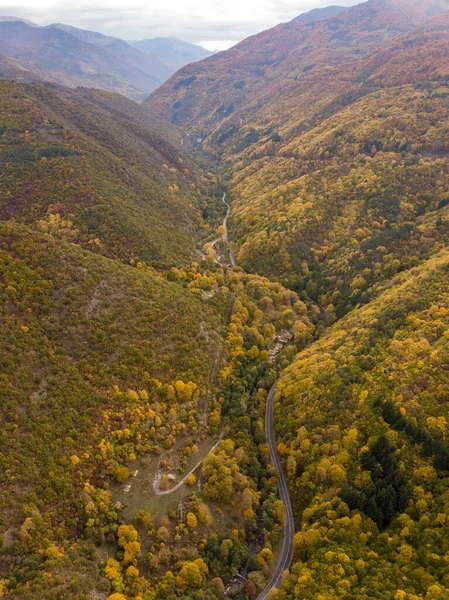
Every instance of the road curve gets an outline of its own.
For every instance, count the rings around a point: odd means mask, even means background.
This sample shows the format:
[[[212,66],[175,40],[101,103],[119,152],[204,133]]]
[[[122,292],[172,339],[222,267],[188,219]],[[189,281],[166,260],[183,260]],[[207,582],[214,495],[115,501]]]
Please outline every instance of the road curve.
[[[293,538],[295,531],[294,517],[287,483],[280,459],[277,449],[276,438],[273,425],[273,403],[277,384],[274,384],[269,393],[266,406],[265,428],[270,450],[271,459],[272,463],[278,472],[278,480],[279,494],[285,508],[284,536],[282,552],[273,576],[262,593],[257,598],[257,600],[267,600],[271,590],[280,586],[283,572],[290,567],[293,556]]]
[[[196,463],[194,467],[190,469],[188,473],[173,487],[167,490],[160,490],[159,485],[160,477],[156,478],[153,483],[153,489],[156,495],[161,496],[170,494],[178,490],[181,486],[185,484],[189,476],[195,472],[195,471],[201,464],[219,445],[223,438],[224,432],[222,432],[218,440],[209,451],[207,455]]]
[[[226,244],[228,248],[228,252],[230,261],[232,267],[236,267],[236,262],[234,253],[231,247],[230,248],[228,229],[227,224],[229,217],[231,213],[231,208],[230,204],[226,200],[227,195],[225,191],[222,198],[223,203],[227,206],[227,211],[223,221],[224,233],[223,237],[215,239],[212,243],[213,248],[219,241],[223,240]]]

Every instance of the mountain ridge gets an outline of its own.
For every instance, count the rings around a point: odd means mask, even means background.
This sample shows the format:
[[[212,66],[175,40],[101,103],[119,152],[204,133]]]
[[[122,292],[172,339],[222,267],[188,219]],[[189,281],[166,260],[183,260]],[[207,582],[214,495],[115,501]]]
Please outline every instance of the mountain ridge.
[[[188,117],[190,127],[197,120],[200,127],[210,120],[210,125],[227,119],[232,122],[233,116],[227,114],[226,104],[232,105],[232,113],[251,103],[251,97],[260,91],[259,103],[265,103],[264,96],[273,100],[276,93],[279,101],[294,92],[295,83],[294,76],[300,77],[299,61],[307,68],[313,67],[318,57],[330,67],[344,61],[347,69],[354,63],[363,46],[363,52],[371,51],[427,20],[429,7],[440,10],[449,10],[449,4],[444,0],[429,1],[426,10],[421,2],[409,4],[401,0],[370,0],[323,21],[312,23],[293,21],[248,38],[231,49],[205,60],[200,66],[191,65],[183,68],[148,99],[160,113],[173,122],[183,124]],[[201,85],[208,86],[207,76],[216,79],[215,85],[210,87],[208,97],[201,97]],[[224,108],[213,115],[199,114],[207,111],[207,103]],[[224,78],[219,77],[223,69],[233,69],[234,75]],[[349,36],[348,29],[352,23],[358,23]],[[255,88],[250,95],[250,86]],[[312,62],[306,63],[310,55]],[[165,93],[168,99],[164,102]]]
[[[145,39],[129,43],[134,47],[146,53],[159,56],[163,62],[173,70],[177,71],[188,63],[196,62],[213,55],[215,53],[205,49],[200,46],[189,43],[174,37],[157,37],[155,38]]]
[[[129,259],[136,257],[158,265],[179,263],[182,256],[187,260],[194,255],[194,241],[190,232],[199,219],[198,207],[195,207],[199,184],[199,175],[195,165],[180,153],[177,131],[163,137],[148,124],[150,112],[146,109],[121,96],[97,90],[80,89],[70,90],[56,86],[25,84],[0,81],[2,96],[1,120],[3,131],[0,142],[2,160],[10,166],[0,172],[3,188],[0,218],[39,226],[39,222],[50,224],[52,218],[70,220],[75,241],[84,247],[113,258]],[[10,106],[24,106],[18,117],[9,117]],[[26,120],[31,121],[25,134]]]
[[[345,7],[334,5],[323,8],[317,8],[301,14],[293,20],[302,20],[310,22],[315,22],[323,20],[336,15],[344,11],[349,7]]]
[[[0,82],[0,307],[2,347],[0,386],[0,477],[5,491],[0,497],[0,596],[6,591],[12,600],[100,598],[106,600],[221,600],[225,591],[241,600],[270,596],[277,600],[444,600],[448,598],[449,478],[449,12],[446,0],[372,0],[318,21],[295,20],[249,38],[228,51],[183,68],[141,105],[101,90],[63,88],[55,84]],[[277,452],[282,463],[288,490],[270,460]],[[288,542],[281,553],[282,532],[293,532],[293,561]],[[279,502],[279,486],[290,498],[294,515]],[[288,569],[278,590],[271,588],[281,569]]]
[[[3,55],[14,61],[23,68],[35,74],[37,78],[72,87],[82,86],[102,89],[123,94],[136,101],[141,101],[169,77],[182,64],[201,58],[210,53],[200,51],[200,57],[193,53],[186,55],[173,51],[171,57],[159,56],[155,53],[149,54],[141,51],[121,39],[62,24],[40,26],[24,20],[11,17],[0,18],[0,41]]]

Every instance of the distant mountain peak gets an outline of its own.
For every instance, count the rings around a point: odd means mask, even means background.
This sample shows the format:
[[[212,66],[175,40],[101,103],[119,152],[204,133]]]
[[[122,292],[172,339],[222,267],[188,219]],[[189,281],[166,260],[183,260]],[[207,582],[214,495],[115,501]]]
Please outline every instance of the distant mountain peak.
[[[141,40],[136,42],[130,42],[133,47],[141,51],[151,55],[158,55],[165,63],[168,67],[175,71],[181,68],[187,64],[201,60],[211,56],[214,52],[209,51],[202,47],[172,36],[170,37],[159,37]]]
[[[420,12],[431,16],[449,9],[449,0],[369,0],[366,2],[362,2],[357,5],[362,10],[369,8],[379,11],[386,9],[393,10],[399,10],[413,13]],[[302,21],[314,23],[336,16],[343,12],[347,11],[355,7],[346,7],[335,5],[322,8],[317,8],[301,14],[292,21]]]
[[[52,27],[73,35],[79,39],[85,41],[90,40],[89,44],[92,43],[92,40],[104,40],[105,42],[112,41],[119,41],[122,43],[127,43],[120,39],[116,37],[110,36],[88,29],[82,29],[72,25],[68,25],[63,23],[57,22],[59,23],[53,23],[48,27]]]
[[[321,21],[328,18],[336,15],[348,9],[348,7],[345,7],[334,5],[323,8],[317,8],[307,12],[301,14],[293,20],[301,21],[316,22]]]
[[[119,38],[57,22],[47,26],[40,26],[17,17],[3,16],[0,20],[0,53],[5,57],[0,66],[0,78],[16,79],[21,80],[32,77],[57,83],[71,87],[101,88],[123,94],[137,101],[141,101],[184,65],[201,60],[213,54],[205,49],[172,37],[133,43],[129,43]]]
[[[28,20],[13,16],[0,16],[0,22],[9,23],[7,22],[13,23],[18,22],[23,23],[31,27],[40,27],[40,26]]]

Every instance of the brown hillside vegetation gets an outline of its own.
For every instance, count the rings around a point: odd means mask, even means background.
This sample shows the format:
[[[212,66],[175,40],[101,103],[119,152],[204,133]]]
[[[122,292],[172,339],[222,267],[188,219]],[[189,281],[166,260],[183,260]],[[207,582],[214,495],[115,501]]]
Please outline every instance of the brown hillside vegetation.
[[[41,79],[33,73],[27,69],[21,66],[18,62],[11,58],[2,55],[0,58],[0,79],[6,79],[19,81],[26,82],[35,82]]]
[[[196,206],[201,184],[195,165],[180,154],[178,134],[167,132],[164,139],[151,124],[148,111],[122,97],[99,91],[80,90],[70,92],[66,89],[41,85],[20,85],[2,80],[0,106],[0,153],[1,165],[0,218],[29,224],[41,231],[52,231],[98,253],[128,261],[135,258],[157,266],[177,264],[192,257],[195,244],[192,234],[200,222]]]
[[[297,528],[293,565],[275,599],[442,600],[449,596],[447,567],[449,452],[447,400],[448,228],[449,11],[448,2],[370,1],[317,23],[294,21],[250,38],[229,51],[182,70],[149,99],[150,106],[201,139],[203,150],[216,157],[227,180],[233,209],[231,233],[240,267],[269,275],[324,306],[330,324],[338,320],[319,341],[300,353],[279,380],[276,416],[280,452],[289,478]]]
[[[373,282],[414,263],[416,245],[419,253],[430,246],[416,230],[416,218],[440,209],[448,198],[446,129],[449,70],[449,13],[428,16],[447,7],[446,3],[371,2],[357,6],[317,24],[289,23],[252,38],[224,53],[182,71],[150,98],[150,105],[205,137],[203,148],[220,156],[224,169],[228,168],[234,212],[232,227],[239,263],[248,269],[279,277],[298,290],[308,285],[308,293],[324,304],[331,302],[339,315],[370,296],[368,291]],[[439,239],[439,233],[428,231],[427,237]]]
[[[192,126],[208,135],[220,124],[238,124],[241,118],[256,122],[270,114],[270,123],[300,121],[316,112],[332,98],[332,94],[350,91],[347,86],[356,83],[359,67],[366,55],[426,21],[431,14],[449,9],[447,0],[409,2],[405,0],[371,0],[324,21],[316,23],[296,21],[281,25],[245,40],[228,51],[182,69],[148,99],[149,103],[173,122]],[[276,111],[271,110],[276,103]]]
[[[52,84],[0,81],[0,318],[0,596],[18,600],[221,600],[228,583],[230,600],[257,599],[277,572],[290,564],[288,539],[282,551],[283,533],[295,528],[293,562],[273,600],[446,600],[449,596],[449,420],[448,409],[449,309],[449,0],[371,0],[322,20],[294,20],[248,39],[228,51],[181,70],[142,106],[104,91],[62,88]],[[293,524],[284,480],[276,472],[267,399],[274,399],[274,428],[295,514]],[[0,65],[13,73],[16,65],[8,60]],[[239,263],[232,268],[231,246]]]
[[[113,92],[121,93],[137,101],[141,100],[168,78],[172,71],[155,56],[150,57],[121,40],[77,29],[55,25],[44,27],[18,20],[0,21],[0,45],[3,54],[17,62],[22,67],[31,71],[44,80],[72,87],[81,86],[104,89]]]

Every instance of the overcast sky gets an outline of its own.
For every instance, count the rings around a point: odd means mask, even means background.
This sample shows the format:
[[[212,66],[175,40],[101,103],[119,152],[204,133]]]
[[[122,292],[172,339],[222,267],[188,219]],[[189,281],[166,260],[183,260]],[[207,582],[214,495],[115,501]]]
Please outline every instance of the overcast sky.
[[[77,0],[76,2],[64,0],[0,0],[0,15],[21,17],[42,25],[59,22],[93,30],[131,40],[162,36],[175,36],[188,41],[206,46],[211,49],[224,49],[249,36],[282,22],[288,21],[303,12],[316,7],[323,7],[333,3],[343,6],[350,6],[356,4],[362,0],[269,0],[126,0]]]

